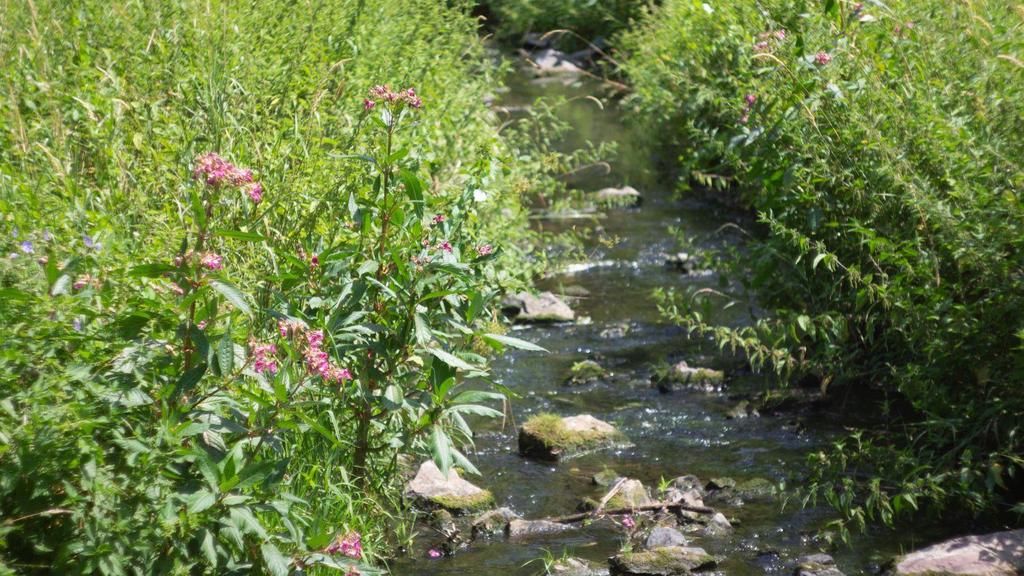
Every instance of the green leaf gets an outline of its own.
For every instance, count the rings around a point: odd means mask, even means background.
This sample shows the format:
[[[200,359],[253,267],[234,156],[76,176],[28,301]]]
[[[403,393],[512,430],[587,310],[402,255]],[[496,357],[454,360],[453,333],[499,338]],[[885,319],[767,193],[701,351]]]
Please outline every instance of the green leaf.
[[[452,368],[468,371],[473,371],[478,369],[460,358],[439,348],[426,347],[426,351]]]
[[[283,556],[276,546],[272,543],[268,542],[261,545],[261,552],[268,572],[274,576],[288,576],[290,569],[290,560]]]
[[[205,489],[201,489],[196,492],[189,495],[186,499],[188,512],[192,514],[198,514],[212,507],[216,502],[216,495],[210,491]]]
[[[214,230],[214,234],[218,236],[253,242],[265,242],[269,240],[267,237],[254,233],[235,230],[222,229]]]
[[[225,335],[220,341],[217,354],[221,376],[227,376],[231,374],[233,367],[235,354],[234,345],[229,335]]]
[[[446,477],[451,467],[453,457],[452,452],[452,447],[449,439],[443,428],[439,423],[435,423],[433,427],[433,432],[431,438],[431,449],[434,462]]]
[[[207,529],[204,529],[200,547],[204,555],[212,566],[216,568],[218,559],[215,540],[211,531]]]
[[[546,349],[530,342],[509,336],[493,334],[486,334],[481,337],[489,343],[496,343],[514,348],[531,351],[548,352]]]
[[[159,277],[167,273],[177,270],[174,266],[164,263],[149,263],[132,267],[127,273],[128,276],[133,277]]]
[[[415,336],[418,344],[423,345],[429,344],[433,338],[432,333],[426,322],[419,313],[414,314]]]
[[[208,284],[220,293],[239,310],[247,315],[251,316],[252,312],[251,308],[244,294],[237,288],[228,282],[219,280],[211,280]]]

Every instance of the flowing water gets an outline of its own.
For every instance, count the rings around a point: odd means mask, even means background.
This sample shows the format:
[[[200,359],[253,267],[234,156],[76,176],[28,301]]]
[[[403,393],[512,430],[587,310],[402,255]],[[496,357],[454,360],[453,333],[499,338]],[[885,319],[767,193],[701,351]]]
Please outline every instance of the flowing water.
[[[610,173],[583,184],[586,188],[630,184],[644,193],[640,207],[609,209],[599,221],[566,223],[538,220],[538,227],[587,226],[598,230],[588,252],[603,265],[542,280],[540,290],[580,285],[590,294],[572,303],[578,316],[591,318],[589,324],[526,327],[513,334],[545,347],[550,353],[512,352],[495,362],[495,376],[520,396],[511,403],[516,425],[540,411],[563,415],[588,414],[617,425],[635,445],[628,449],[595,453],[555,464],[526,460],[517,454],[517,431],[514,423],[478,422],[476,448],[471,456],[483,475],[468,479],[493,492],[500,506],[507,506],[529,519],[572,513],[582,497],[600,498],[604,490],[591,484],[592,475],[607,467],[656,489],[660,480],[691,473],[703,479],[727,476],[739,481],[761,477],[774,483],[800,477],[808,451],[825,446],[859,410],[842,404],[817,413],[726,419],[724,414],[736,403],[735,394],[760,390],[761,383],[734,358],[720,357],[660,317],[650,293],[655,287],[720,286],[716,275],[689,277],[664,267],[664,255],[677,248],[671,229],[677,227],[706,247],[729,240],[714,232],[737,216],[712,204],[680,201],[672,193],[673,179],[657,172],[655,155],[647,148],[645,135],[632,128],[612,103],[602,110],[589,99],[576,98],[560,109],[576,130],[565,138],[566,148],[585,142],[613,140],[619,147]],[[720,557],[719,574],[789,574],[795,557],[823,550],[814,534],[830,516],[827,509],[803,509],[795,503],[783,509],[778,501],[749,501],[737,507],[712,504],[736,522],[735,534],[721,539],[693,537],[691,542]],[[539,558],[567,553],[603,564],[622,547],[624,533],[609,522],[600,522],[583,529],[516,542],[495,539],[478,541],[448,557],[432,560],[419,548],[392,568],[397,575],[531,575],[543,571]],[[726,368],[731,375],[724,390],[713,392],[683,390],[664,395],[649,386],[650,371],[659,362],[678,362]],[[831,551],[846,574],[873,573],[878,563],[914,543],[914,535],[885,533],[855,537],[853,545]],[[594,83],[532,82],[517,73],[502,104],[510,106],[528,105],[539,96],[580,96],[594,93]],[[608,381],[577,388],[562,385],[573,362],[595,357],[614,374]],[[719,320],[737,321],[745,311],[722,312]],[[606,333],[612,327],[627,327],[625,335]],[[429,529],[424,529],[423,546],[430,546]],[[613,245],[597,241],[598,237],[618,239]]]

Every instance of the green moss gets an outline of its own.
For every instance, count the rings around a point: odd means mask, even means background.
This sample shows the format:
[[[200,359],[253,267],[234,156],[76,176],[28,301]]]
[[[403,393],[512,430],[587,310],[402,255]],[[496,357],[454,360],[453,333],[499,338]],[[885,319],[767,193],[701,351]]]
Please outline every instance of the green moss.
[[[713,567],[716,562],[715,558],[701,549],[674,547],[665,547],[647,551],[623,553],[612,559],[613,569],[612,574],[619,574],[623,568],[626,573],[673,574],[686,574],[695,570]]]
[[[607,377],[607,371],[599,364],[591,359],[575,363],[571,368],[571,374],[566,383],[573,385],[582,385]]]
[[[525,431],[539,439],[549,448],[567,451],[586,446],[593,443],[620,436],[618,434],[595,431],[591,432],[583,431],[570,431],[563,425],[561,417],[553,414],[540,414],[528,420],[523,427]]]
[[[429,501],[441,508],[456,513],[466,513],[483,511],[493,506],[494,502],[494,498],[491,492],[487,490],[483,490],[480,492],[472,495],[462,496],[437,496],[429,498]]]

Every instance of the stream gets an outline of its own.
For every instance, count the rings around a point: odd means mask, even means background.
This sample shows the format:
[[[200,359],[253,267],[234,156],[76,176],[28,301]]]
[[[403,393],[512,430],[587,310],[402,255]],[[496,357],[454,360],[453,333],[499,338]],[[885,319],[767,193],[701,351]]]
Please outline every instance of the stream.
[[[477,421],[476,449],[469,455],[483,475],[466,479],[493,492],[498,503],[529,519],[572,513],[582,497],[600,498],[606,489],[593,485],[590,477],[606,468],[641,481],[654,493],[660,481],[691,473],[702,479],[729,477],[742,481],[761,477],[775,483],[801,477],[807,454],[842,434],[844,424],[869,410],[847,405],[827,407],[817,412],[728,419],[724,415],[738,402],[734,395],[761,390],[764,382],[734,357],[715,355],[710,345],[688,339],[683,330],[661,319],[650,293],[657,287],[684,289],[689,285],[720,288],[716,275],[687,276],[664,266],[665,255],[678,249],[669,228],[679,228],[705,248],[728,240],[713,232],[738,216],[713,204],[679,200],[673,193],[673,179],[655,170],[657,156],[645,147],[645,139],[610,102],[603,110],[591,100],[577,97],[560,110],[575,129],[564,141],[567,148],[584,142],[613,140],[619,144],[610,173],[579,185],[587,190],[628,184],[643,192],[643,202],[637,207],[607,209],[603,218],[591,221],[538,220],[536,225],[555,231],[565,226],[601,227],[587,246],[591,259],[604,265],[541,280],[537,289],[556,291],[565,286],[583,287],[590,295],[571,302],[578,317],[590,317],[590,324],[518,327],[511,335],[540,344],[551,353],[511,352],[494,362],[495,376],[520,396],[511,402],[515,422]],[[777,499],[748,500],[741,506],[711,503],[735,522],[735,533],[726,537],[691,537],[691,545],[702,547],[720,559],[716,573],[732,575],[791,574],[795,558],[827,549],[814,535],[834,513],[826,508],[802,508],[796,501],[783,508]],[[624,532],[609,522],[599,522],[585,528],[523,541],[479,540],[451,556],[431,560],[419,549],[392,565],[393,573],[404,575],[529,575],[543,573],[542,557],[567,554],[605,565],[623,544]],[[517,454],[517,426],[540,411],[563,415],[589,414],[616,425],[633,442],[632,448],[599,452],[557,463],[528,460]],[[855,536],[852,543],[830,551],[845,574],[874,573],[879,563],[920,541],[913,533],[882,531]],[[725,369],[729,375],[724,391],[679,390],[663,395],[649,385],[652,369],[658,362],[679,362]],[[525,106],[542,96],[579,96],[593,93],[597,85],[590,81],[533,81],[522,73],[515,73],[502,103],[508,106]],[[613,374],[608,380],[578,388],[562,385],[574,361],[596,358]],[[716,321],[737,322],[747,311],[722,311]],[[611,247],[596,240],[601,235],[618,239]],[[625,334],[608,334],[608,328],[625,328]]]

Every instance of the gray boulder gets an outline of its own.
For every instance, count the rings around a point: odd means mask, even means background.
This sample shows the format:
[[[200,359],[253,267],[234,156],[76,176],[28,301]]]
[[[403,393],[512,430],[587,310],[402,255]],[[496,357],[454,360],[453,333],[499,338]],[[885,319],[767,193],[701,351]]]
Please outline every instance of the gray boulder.
[[[502,303],[503,311],[517,323],[537,323],[570,322],[575,321],[575,313],[562,299],[550,292],[544,292],[535,296],[526,292],[507,296]]]
[[[721,513],[716,512],[710,519],[702,531],[702,535],[708,537],[718,537],[730,535],[733,531],[733,527],[726,517]]]
[[[586,414],[562,418],[552,414],[541,414],[528,419],[519,430],[519,450],[521,455],[546,460],[557,460],[569,458],[596,450],[628,445],[628,440],[612,425]]]
[[[1024,573],[1024,529],[980,535],[975,535],[959,537],[930,546],[898,558],[891,573],[896,576],[954,575],[985,576],[1008,576]]]
[[[688,387],[704,389],[713,389],[719,387],[724,381],[724,375],[722,371],[705,368],[692,368],[686,362],[682,361],[670,367],[666,370],[662,370],[655,374],[654,382],[660,392],[667,393],[671,392],[678,387]]]
[[[606,569],[598,568],[587,561],[582,559],[569,557],[561,559],[554,562],[548,569],[547,574],[551,576],[606,576],[608,573]]]
[[[653,529],[647,537],[644,543],[644,547],[648,550],[665,547],[680,546],[685,546],[688,542],[682,533],[674,528],[664,526],[660,526]]]

